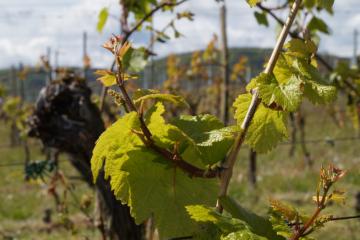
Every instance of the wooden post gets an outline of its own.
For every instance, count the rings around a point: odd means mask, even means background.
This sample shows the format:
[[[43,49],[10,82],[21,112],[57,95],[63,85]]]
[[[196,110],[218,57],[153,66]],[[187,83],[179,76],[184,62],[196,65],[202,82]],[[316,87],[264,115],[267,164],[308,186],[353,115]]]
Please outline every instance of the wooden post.
[[[51,47],[47,47],[47,55],[48,67],[47,72],[48,70],[47,75],[47,84],[50,84],[52,80],[52,73],[51,60],[50,62],[51,56]]]
[[[19,79],[20,91],[21,102],[24,102],[25,100],[25,92],[24,83],[25,79]],[[19,65],[19,72],[22,72],[24,69],[23,65],[21,62]]]
[[[88,67],[86,62],[88,58],[87,51],[87,32],[85,32],[87,31],[83,32],[83,76],[86,81],[87,77],[87,71]]]
[[[222,74],[223,76],[221,100],[222,104],[221,109],[221,116],[223,121],[225,125],[227,125],[229,120],[229,86],[230,82],[229,73],[229,55],[228,50],[227,35],[226,28],[227,30],[226,15],[226,9],[225,0],[223,0],[219,3],[221,4],[220,9],[221,42],[221,54]]]
[[[308,150],[306,144],[305,127],[306,123],[305,114],[299,110],[297,114],[298,119],[297,119],[299,127],[300,135],[300,140],[301,146],[304,156],[305,165],[308,167],[312,167],[313,163],[310,152]]]
[[[17,72],[15,67],[13,65],[11,68],[11,89],[12,93],[11,93],[13,97],[17,97],[18,95],[18,87],[17,80],[18,80],[17,76]],[[14,146],[18,145],[18,132],[16,126],[16,124],[14,120],[11,120],[10,137],[10,147],[14,147]]]
[[[290,138],[291,143],[289,152],[289,156],[292,157],[294,156],[296,148],[296,140],[297,130],[297,126],[294,113],[291,112],[289,115],[290,120],[291,132],[291,140]]]
[[[358,67],[357,55],[358,43],[358,33],[357,29],[354,30],[353,41],[353,57],[351,67],[355,69],[359,68]]]
[[[257,153],[252,149],[250,149],[249,156],[249,175],[248,173],[249,181],[250,185],[254,188],[256,188],[257,178]]]
[[[150,58],[150,85],[148,81],[147,86],[149,88],[154,88],[155,83],[154,82],[154,67],[155,67],[154,63],[154,59],[153,55],[151,55]],[[152,54],[154,52],[154,43],[153,38],[154,40],[154,34],[152,30],[151,33],[151,38],[150,36],[151,41],[150,50]],[[151,22],[151,28],[154,29],[154,22],[152,17]]]
[[[55,54],[54,66],[55,74],[55,79],[57,78],[59,67],[59,51],[57,50],[56,49]]]
[[[13,65],[11,68],[11,84],[12,96],[14,97],[18,96],[17,78],[17,72],[15,67]]]

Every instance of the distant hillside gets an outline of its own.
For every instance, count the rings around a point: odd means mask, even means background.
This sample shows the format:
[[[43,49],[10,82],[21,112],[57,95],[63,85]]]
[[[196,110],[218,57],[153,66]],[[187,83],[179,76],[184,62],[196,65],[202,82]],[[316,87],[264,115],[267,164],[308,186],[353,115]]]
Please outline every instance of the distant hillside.
[[[266,48],[231,48],[229,51],[230,55],[229,58],[230,65],[230,69],[232,68],[233,64],[237,63],[240,57],[244,56],[248,58],[248,64],[250,68],[250,78],[251,78],[259,74],[264,68],[265,60],[269,58],[271,54],[272,49]],[[154,62],[153,72],[155,83],[160,83],[167,79],[166,66],[166,62],[167,58],[166,57],[158,59]],[[180,59],[180,65],[190,65],[191,57],[193,52],[187,52],[189,53],[177,54]],[[341,58],[325,54],[322,54],[322,57],[331,65],[335,65],[335,62]],[[150,68],[149,66],[145,69],[145,73],[141,81],[141,85],[149,86],[144,81],[150,82],[149,76]],[[324,69],[320,69],[321,72]]]
[[[251,78],[263,70],[264,61],[271,55],[271,49],[253,48],[232,48],[229,50],[230,56],[230,67],[239,60],[240,56],[246,56],[251,70]],[[41,87],[45,85],[46,81],[46,73],[43,71],[36,71],[35,69],[31,69],[30,73],[24,83],[26,95],[26,100],[31,101],[35,100]],[[154,85],[161,83],[167,78],[166,67],[166,56],[165,58],[161,58],[154,61],[153,66]],[[12,74],[11,69],[0,69],[0,83],[4,84],[9,90],[14,89],[13,82],[11,82]],[[92,69],[88,71],[89,83],[95,93],[100,93],[100,85],[95,82],[96,77],[93,73],[97,69]],[[138,84],[142,87],[148,87],[150,80],[149,73],[151,67],[147,66],[143,73],[140,73],[141,77]],[[180,65],[189,65],[190,63],[192,52],[177,55],[180,59]],[[338,58],[333,56],[324,56],[329,63],[333,64]],[[83,71],[77,67],[72,69],[80,73]]]

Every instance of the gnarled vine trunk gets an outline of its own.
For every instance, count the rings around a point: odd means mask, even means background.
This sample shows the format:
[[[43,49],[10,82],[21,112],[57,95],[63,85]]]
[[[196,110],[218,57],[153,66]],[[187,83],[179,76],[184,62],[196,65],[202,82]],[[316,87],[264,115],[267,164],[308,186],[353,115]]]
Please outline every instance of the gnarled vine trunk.
[[[122,240],[135,240],[142,238],[142,227],[135,224],[133,219],[130,215],[129,208],[116,200],[111,190],[110,184],[104,178],[103,173],[97,180],[94,186],[91,173],[90,161],[93,148],[98,137],[104,130],[104,124],[102,120],[101,115],[97,108],[91,101],[91,91],[84,82],[76,80],[75,76],[68,76],[60,81],[54,82],[43,88],[39,94],[38,99],[36,103],[35,110],[29,121],[31,127],[30,136],[39,138],[45,146],[55,148],[62,152],[67,153],[72,164],[80,173],[89,185],[95,187],[103,219],[107,223],[106,234],[109,239]]]

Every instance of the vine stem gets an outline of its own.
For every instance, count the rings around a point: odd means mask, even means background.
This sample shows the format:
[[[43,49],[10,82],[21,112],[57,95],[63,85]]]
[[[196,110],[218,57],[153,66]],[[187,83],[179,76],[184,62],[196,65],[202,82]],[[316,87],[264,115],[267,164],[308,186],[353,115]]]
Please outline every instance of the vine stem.
[[[117,60],[118,71],[117,74],[117,84],[123,96],[125,104],[128,106],[129,110],[137,113],[140,122],[140,126],[142,133],[144,137],[141,137],[141,139],[144,143],[146,147],[147,146],[164,157],[164,158],[168,160],[174,164],[174,166],[178,167],[188,174],[192,177],[207,178],[214,178],[219,176],[219,168],[211,169],[202,169],[195,166],[187,162],[176,152],[172,152],[166,149],[159,146],[153,141],[151,132],[144,121],[143,114],[139,111],[130,97],[127,91],[122,75],[122,68],[121,63]]]
[[[344,220],[355,219],[359,219],[360,217],[360,215],[354,215],[356,216],[352,216],[338,217],[331,217],[329,221],[337,221]]]
[[[331,216],[330,219],[327,220],[328,222],[335,221],[352,220],[350,219],[360,219],[360,215],[356,215],[352,216],[348,216],[338,217]],[[295,224],[289,224],[289,226],[293,226]]]
[[[246,115],[242,123],[240,131],[236,137],[233,147],[228,156],[225,160],[222,165],[223,170],[220,176],[220,190],[218,196],[219,198],[227,195],[228,188],[230,180],[232,176],[233,170],[234,165],[237,159],[238,154],[244,141],[247,131],[254,116],[257,108],[261,102],[258,91],[254,89],[251,102]],[[272,73],[289,32],[292,24],[293,23],[302,1],[303,0],[296,0],[293,4],[288,17],[284,25],[274,48],[268,63],[264,71],[265,74],[270,74]],[[218,211],[222,213],[222,207],[218,199],[216,207]]]
[[[182,0],[178,2],[165,1],[154,8],[135,24],[136,25],[129,30],[128,29],[128,21],[127,23],[128,12],[125,8],[123,4],[125,3],[121,2],[120,3],[123,7],[123,13],[121,19],[121,34],[125,36],[123,38],[121,43],[125,43],[138,28],[142,26],[142,24],[150,18],[158,11],[166,7],[174,7],[182,4],[189,0]],[[103,86],[100,99],[100,112],[102,112],[104,108],[106,94],[108,87]],[[114,60],[111,66],[110,71],[113,71],[115,66],[115,62]]]
[[[294,233],[289,239],[290,240],[297,240],[301,237],[302,237],[305,232],[311,227],[318,217],[321,212],[326,206],[326,203],[325,205],[327,195],[330,188],[330,186],[329,186],[325,188],[320,203],[319,201],[315,211],[309,220],[305,223],[303,227],[296,231]]]
[[[166,1],[160,4],[153,9],[148,13],[140,20],[136,23],[134,27],[128,32],[126,34],[124,38],[124,42],[126,42],[129,38],[144,22],[150,18],[158,11],[164,8],[165,7],[174,7],[180,5],[189,0],[182,0],[178,2]]]

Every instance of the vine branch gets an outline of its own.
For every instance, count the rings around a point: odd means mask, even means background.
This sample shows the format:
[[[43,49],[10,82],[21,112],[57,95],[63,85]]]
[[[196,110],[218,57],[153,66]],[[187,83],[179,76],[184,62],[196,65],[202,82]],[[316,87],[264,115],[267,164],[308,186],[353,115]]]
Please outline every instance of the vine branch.
[[[317,207],[315,211],[309,220],[305,223],[303,227],[302,227],[293,234],[290,238],[290,240],[296,240],[300,238],[313,224],[318,217],[321,212],[325,207],[325,204],[326,198],[329,188],[327,188],[323,194],[321,201],[319,202]]]
[[[124,37],[123,43],[124,42],[126,42],[133,33],[146,21],[150,18],[158,11],[164,8],[165,7],[172,7],[180,5],[189,0],[182,0],[178,2],[166,1],[160,4],[154,8],[148,13],[140,20],[138,21],[132,29],[128,31]]]
[[[127,19],[128,15],[128,11],[125,7],[123,2],[119,3],[122,5],[123,13],[120,21],[121,23],[121,35],[123,35],[122,43],[125,43],[138,28],[146,21],[150,18],[158,11],[164,8],[165,7],[171,7],[180,5],[189,0],[182,0],[178,2],[165,1],[154,8],[135,24],[135,26],[129,30]],[[103,86],[101,94],[100,103],[100,112],[102,112],[104,107],[106,94],[108,88],[104,86]],[[115,60],[114,60],[111,66],[111,71],[113,71],[115,66]]]
[[[351,216],[337,217],[331,216],[327,221],[327,222],[336,221],[350,220],[353,219],[360,219],[360,215],[353,215],[355,216]],[[287,225],[289,226],[293,226],[296,224],[292,223],[290,224]],[[308,235],[307,234],[310,230],[305,233],[304,234],[304,235]]]
[[[332,217],[328,220],[331,221],[335,221],[344,220],[355,219],[359,219],[360,217],[360,215],[355,215],[353,216],[337,217]]]
[[[237,136],[234,143],[233,147],[228,156],[222,165],[223,170],[220,176],[220,186],[219,197],[226,196],[230,180],[232,176],[233,168],[236,161],[237,157],[245,138],[247,131],[256,111],[257,108],[261,101],[258,93],[256,89],[252,93],[252,99],[246,115],[243,121],[241,126],[241,130]],[[285,23],[274,48],[269,61],[264,72],[266,74],[272,73],[287,36],[289,33],[290,28],[295,18],[301,3],[301,0],[296,0],[293,4],[291,9],[287,20]],[[222,212],[222,207],[219,201],[217,201],[217,210]]]

